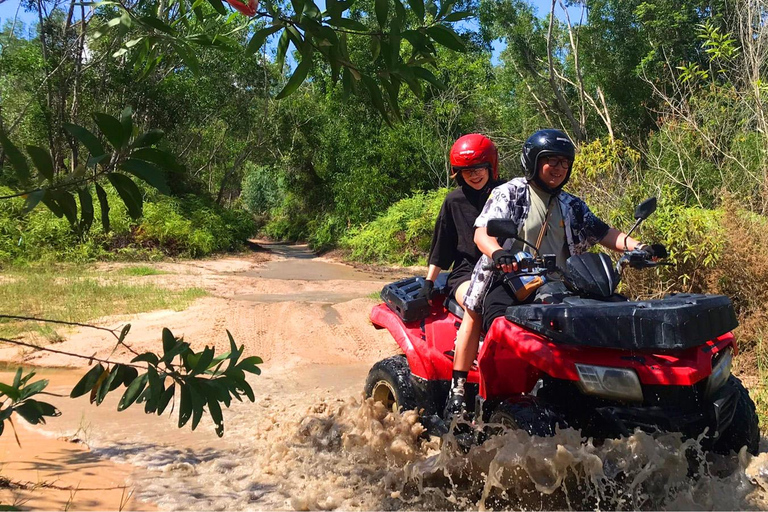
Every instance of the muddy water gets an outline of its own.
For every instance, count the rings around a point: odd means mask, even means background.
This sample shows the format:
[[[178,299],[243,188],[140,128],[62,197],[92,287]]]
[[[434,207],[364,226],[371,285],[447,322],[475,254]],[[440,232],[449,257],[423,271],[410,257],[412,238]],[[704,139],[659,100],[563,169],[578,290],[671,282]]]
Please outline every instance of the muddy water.
[[[298,362],[289,367],[271,368],[265,364],[263,376],[250,379],[256,395],[256,403],[235,403],[225,413],[225,438],[217,439],[206,417],[195,432],[177,429],[172,419],[145,416],[137,407],[118,414],[115,410],[118,397],[111,397],[98,408],[88,405],[86,400],[50,399],[65,412],[46,427],[52,436],[77,430],[96,456],[135,466],[131,479],[136,488],[135,497],[165,510],[324,509],[366,510],[585,509],[768,509],[768,456],[699,457],[698,477],[690,477],[690,460],[697,460],[698,444],[673,435],[655,436],[637,433],[629,438],[597,444],[581,438],[578,432],[566,430],[549,439],[533,438],[521,432],[507,432],[464,454],[457,449],[450,435],[442,441],[426,438],[414,412],[393,415],[380,406],[361,400],[361,390],[372,361],[338,365],[330,355],[324,365]],[[282,258],[254,271],[254,277],[271,280],[302,279],[321,275],[330,280],[346,279],[367,281],[346,267],[337,275],[327,262],[316,260],[299,249],[276,247]],[[324,296],[316,292],[261,294],[231,298],[258,303],[297,302],[319,310],[322,321],[332,327],[345,321],[336,304],[370,294],[328,291]],[[67,392],[78,375],[70,372],[48,372],[54,391]]]

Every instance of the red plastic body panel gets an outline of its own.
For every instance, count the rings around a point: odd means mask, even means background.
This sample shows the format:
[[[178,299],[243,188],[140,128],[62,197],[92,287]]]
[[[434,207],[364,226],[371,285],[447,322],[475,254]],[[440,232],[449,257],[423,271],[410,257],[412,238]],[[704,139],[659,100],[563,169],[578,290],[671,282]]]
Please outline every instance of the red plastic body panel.
[[[692,385],[711,374],[711,356],[730,346],[737,350],[733,335],[728,333],[702,345],[676,352],[662,352],[632,351],[556,344],[544,337],[500,317],[494,322],[486,336],[477,358],[479,369],[473,366],[467,381],[480,384],[480,395],[484,398],[497,398],[530,392],[538,379],[544,374],[563,380],[578,380],[576,363],[634,369],[643,385]],[[376,328],[386,328],[404,352],[414,375],[429,380],[451,380],[454,344],[460,320],[436,302],[429,316],[421,321],[405,323],[383,303],[372,308],[370,319]]]
[[[733,335],[728,333],[703,345],[676,352],[660,353],[574,346],[553,343],[546,338],[500,317],[493,322],[478,356],[478,362],[481,374],[480,385],[480,395],[485,398],[504,396],[529,392],[543,373],[555,378],[575,381],[579,379],[575,365],[579,363],[611,367],[634,369],[642,385],[692,385],[711,374],[711,357],[728,346],[736,347]]]

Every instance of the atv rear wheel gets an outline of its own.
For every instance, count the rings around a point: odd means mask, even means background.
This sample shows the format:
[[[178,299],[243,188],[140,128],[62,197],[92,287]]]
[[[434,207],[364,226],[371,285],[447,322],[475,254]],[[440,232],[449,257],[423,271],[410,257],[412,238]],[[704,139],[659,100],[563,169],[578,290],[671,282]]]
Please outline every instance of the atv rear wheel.
[[[753,455],[758,455],[760,435],[758,418],[755,405],[746,389],[738,378],[730,376],[727,385],[733,385],[738,388],[734,415],[730,426],[720,436],[711,449],[717,453],[728,454],[732,452],[739,452],[743,446],[747,446],[747,451]]]
[[[546,437],[555,435],[557,427],[566,428],[567,424],[561,417],[546,406],[528,397],[522,397],[521,400],[503,402],[490,414],[489,423],[494,424],[499,424],[507,428],[524,430],[530,435]]]
[[[412,381],[412,375],[405,356],[397,355],[377,362],[370,371],[365,384],[365,395],[383,404],[390,410],[395,412],[416,409],[418,406]]]

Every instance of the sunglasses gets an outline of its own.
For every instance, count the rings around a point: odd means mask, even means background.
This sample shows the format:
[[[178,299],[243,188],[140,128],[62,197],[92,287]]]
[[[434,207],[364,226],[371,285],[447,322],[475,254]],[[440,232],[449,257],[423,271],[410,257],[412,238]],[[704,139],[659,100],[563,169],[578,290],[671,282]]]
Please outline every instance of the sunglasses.
[[[544,159],[544,162],[549,166],[554,168],[560,165],[565,169],[569,169],[571,165],[571,161],[567,159],[558,157],[549,157]]]
[[[463,176],[468,177],[476,176],[481,175],[485,172],[489,170],[488,166],[482,165],[484,166],[475,167],[453,168],[457,172],[461,172]]]

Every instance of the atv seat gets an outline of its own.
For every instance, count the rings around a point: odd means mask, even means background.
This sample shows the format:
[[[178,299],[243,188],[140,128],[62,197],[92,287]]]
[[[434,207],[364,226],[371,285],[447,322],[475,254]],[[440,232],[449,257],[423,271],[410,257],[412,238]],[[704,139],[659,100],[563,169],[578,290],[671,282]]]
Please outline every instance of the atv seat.
[[[447,296],[444,302],[444,307],[450,311],[454,315],[461,319],[463,319],[464,314],[464,310],[459,304],[457,300],[452,296]]]

